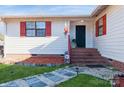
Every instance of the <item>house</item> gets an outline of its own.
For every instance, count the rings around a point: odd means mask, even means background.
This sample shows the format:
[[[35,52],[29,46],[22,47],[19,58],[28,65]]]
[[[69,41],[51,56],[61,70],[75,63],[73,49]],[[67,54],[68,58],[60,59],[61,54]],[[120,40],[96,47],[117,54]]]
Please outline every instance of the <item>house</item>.
[[[54,16],[5,16],[1,17],[1,21],[4,28],[5,35],[4,46],[4,57],[9,59],[9,58],[17,62],[41,63],[46,64],[51,63],[60,64],[64,63],[64,55],[67,50],[69,54],[71,53],[71,49],[75,49],[77,48],[79,49],[78,53],[81,49],[88,49],[84,52],[94,49],[94,48],[98,50],[101,55],[109,60],[111,64],[124,71],[124,30],[123,32],[124,26],[124,6],[115,5],[117,6],[112,5],[108,6],[109,5],[104,5],[102,6],[98,6],[93,12],[90,16],[60,16],[62,15]]]

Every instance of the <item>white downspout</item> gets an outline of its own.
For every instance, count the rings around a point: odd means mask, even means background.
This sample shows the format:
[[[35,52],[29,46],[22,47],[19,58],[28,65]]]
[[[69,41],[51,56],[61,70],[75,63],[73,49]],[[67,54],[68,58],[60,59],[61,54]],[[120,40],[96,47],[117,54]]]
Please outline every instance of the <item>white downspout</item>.
[[[6,56],[6,44],[7,32],[7,24],[4,20],[5,26],[4,33],[5,31],[4,35],[5,33],[4,38],[4,59]]]

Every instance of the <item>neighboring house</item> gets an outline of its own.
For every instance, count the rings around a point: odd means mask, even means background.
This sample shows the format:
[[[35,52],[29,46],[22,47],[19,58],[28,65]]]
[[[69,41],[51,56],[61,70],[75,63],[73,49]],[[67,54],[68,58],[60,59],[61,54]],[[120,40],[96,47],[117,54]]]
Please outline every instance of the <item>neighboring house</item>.
[[[70,44],[72,48],[80,47],[81,48],[96,48],[100,52],[102,56],[112,60],[114,64],[113,65],[118,64],[116,65],[122,68],[123,67],[124,69],[124,65],[121,64],[124,62],[124,6],[98,6],[94,12],[89,16],[36,16],[9,16],[1,17],[2,21],[5,26],[5,35],[4,54],[7,59],[9,57],[14,59],[17,61],[25,61],[25,60],[29,62],[39,63],[44,60],[44,62],[49,60],[50,61],[45,63],[64,63],[63,60],[63,56],[65,52],[66,51],[70,51]],[[46,57],[47,55],[47,59],[42,59],[42,57]],[[68,31],[67,35],[66,31]]]
[[[0,33],[0,42],[4,41],[4,35]]]
[[[0,58],[2,58],[4,54],[3,55],[3,51],[4,39],[4,35],[0,33]]]
[[[0,42],[3,41],[4,37],[5,30],[5,26],[1,20],[0,23]]]

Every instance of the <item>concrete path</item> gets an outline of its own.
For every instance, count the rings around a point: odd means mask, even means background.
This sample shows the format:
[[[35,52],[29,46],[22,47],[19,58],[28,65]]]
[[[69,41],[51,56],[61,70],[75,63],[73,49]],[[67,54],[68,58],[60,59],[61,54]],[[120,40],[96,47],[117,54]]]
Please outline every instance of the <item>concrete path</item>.
[[[36,75],[20,79],[19,79],[12,81],[6,83],[0,84],[0,87],[52,87],[57,85],[61,83],[62,82],[66,81],[76,76],[77,74],[76,75],[76,70],[75,68],[77,67],[65,67],[67,68],[60,69],[47,73]],[[96,67],[98,68],[82,67],[78,67],[79,69],[79,73],[84,74],[88,74],[102,79],[109,80],[113,78],[113,75],[118,74],[122,74],[122,72],[116,71],[111,70],[106,68],[101,68],[103,67],[100,68]]]

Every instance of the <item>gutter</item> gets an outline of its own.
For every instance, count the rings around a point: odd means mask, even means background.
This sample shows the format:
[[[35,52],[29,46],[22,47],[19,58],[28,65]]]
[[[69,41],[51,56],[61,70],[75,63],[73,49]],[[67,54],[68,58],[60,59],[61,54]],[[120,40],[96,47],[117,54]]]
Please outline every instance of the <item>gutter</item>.
[[[95,17],[100,14],[103,10],[107,8],[109,5],[100,5],[91,13],[90,17]]]

